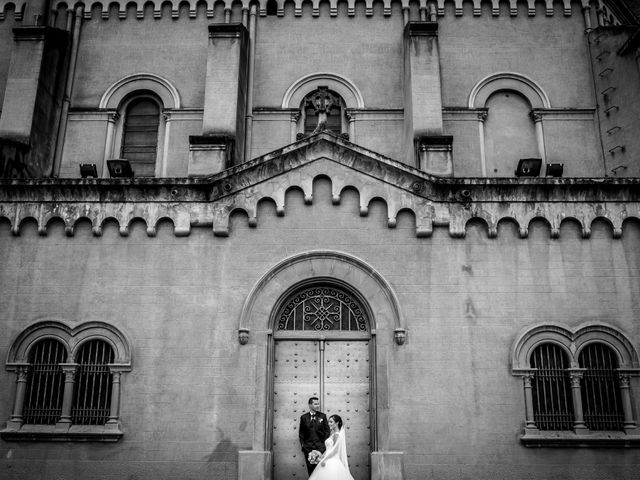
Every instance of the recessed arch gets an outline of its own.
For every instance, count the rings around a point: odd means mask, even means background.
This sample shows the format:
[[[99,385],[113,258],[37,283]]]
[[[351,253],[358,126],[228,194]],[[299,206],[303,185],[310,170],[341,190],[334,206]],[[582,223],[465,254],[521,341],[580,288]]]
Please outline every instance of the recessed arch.
[[[105,92],[102,97],[99,104],[99,108],[104,109],[118,109],[123,100],[136,92],[143,91],[149,91],[155,93],[160,99],[165,109],[177,109],[181,108],[181,101],[179,93],[176,87],[166,79],[158,75],[150,73],[137,73],[125,77],[112,84]]]
[[[272,400],[270,379],[272,375],[274,348],[273,316],[281,299],[303,282],[324,281],[347,286],[363,300],[370,314],[371,327],[370,334],[373,344],[371,356],[374,372],[372,382],[379,388],[387,389],[389,381],[383,358],[378,365],[377,349],[401,348],[400,344],[404,343],[406,332],[399,301],[390,283],[370,264],[352,255],[343,252],[328,250],[313,250],[296,254],[281,261],[267,270],[257,281],[247,296],[239,318],[239,340],[243,347],[254,351],[252,377],[255,382],[255,405],[264,405],[265,409],[255,409],[253,448],[269,456],[271,428],[269,408]],[[371,446],[375,450],[387,450],[388,416],[384,408],[379,407],[372,424],[375,428],[377,445]]]
[[[497,92],[506,90],[518,92],[527,99],[532,108],[551,108],[551,104],[547,95],[544,91],[535,81],[524,75],[512,72],[502,72],[487,76],[478,82],[473,88],[470,93],[468,103],[468,108],[483,108],[491,95]]]
[[[350,254],[334,251],[313,250],[295,255],[282,261],[267,271],[257,282],[245,300],[240,318],[239,329],[258,331],[271,331],[268,314],[266,318],[260,313],[273,311],[283,293],[297,285],[301,280],[322,277],[328,279],[335,279],[349,285],[358,285],[357,293],[369,303],[370,310],[376,314],[372,320],[372,330],[383,328],[395,329],[404,328],[404,323],[398,299],[389,282],[368,263]]]
[[[345,102],[347,108],[365,108],[364,99],[360,91],[352,81],[343,76],[333,73],[323,72],[306,75],[302,77],[294,82],[286,91],[283,97],[281,108],[299,108],[304,96],[317,89],[321,86],[325,86],[339,94]]]

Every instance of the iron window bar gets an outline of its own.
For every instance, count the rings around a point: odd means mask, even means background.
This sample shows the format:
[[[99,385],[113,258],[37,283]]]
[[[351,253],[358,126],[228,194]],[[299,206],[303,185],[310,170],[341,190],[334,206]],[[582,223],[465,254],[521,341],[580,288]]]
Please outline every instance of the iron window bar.
[[[65,361],[66,353],[64,346],[55,339],[45,339],[35,345],[30,356],[30,369],[29,369],[23,414],[24,424],[35,424],[54,425],[61,416],[64,387],[64,375],[60,364]]]
[[[615,373],[617,366],[617,361],[611,349],[601,343],[595,343],[585,347],[579,357],[580,366],[586,369],[582,381],[582,399],[585,423],[590,430],[623,430],[624,424],[624,417],[621,402],[619,381]]]
[[[571,399],[570,387],[567,372],[568,362],[564,353],[558,346],[546,342],[535,350],[531,358],[531,366],[538,369],[532,381],[532,389],[534,413],[534,422],[539,430],[572,430],[574,419],[573,405]]]
[[[79,351],[77,360],[78,366],[76,374],[76,381],[72,411],[72,423],[87,425],[104,425],[109,418],[111,393],[113,380],[109,365],[114,359],[113,349],[105,342],[101,340],[93,340],[84,344]]]

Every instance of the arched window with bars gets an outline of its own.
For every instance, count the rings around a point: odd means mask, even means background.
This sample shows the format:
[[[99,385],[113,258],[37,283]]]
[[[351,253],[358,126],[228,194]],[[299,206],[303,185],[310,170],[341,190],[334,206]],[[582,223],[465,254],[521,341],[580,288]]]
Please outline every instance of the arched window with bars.
[[[622,430],[624,418],[621,402],[619,381],[616,374],[617,364],[617,359],[613,351],[607,346],[600,343],[593,343],[588,345],[579,353],[579,366],[585,369],[582,380],[582,400],[585,424],[591,430]]]
[[[131,351],[127,340],[119,330],[109,324],[93,321],[71,328],[58,321],[44,321],[35,324],[22,331],[11,345],[6,368],[16,373],[15,393],[12,413],[5,429],[0,432],[3,439],[10,440],[71,441],[117,441],[122,435],[119,417],[120,403],[121,375],[131,370]]]
[[[23,411],[24,423],[29,424],[55,425],[61,416],[63,399],[64,383],[64,374],[60,364],[65,362],[67,353],[63,344],[55,339],[47,338],[38,342],[32,347],[29,357],[30,367],[28,371],[26,390]]]
[[[531,367],[537,369],[532,385],[534,416],[537,427],[542,430],[570,430],[573,425],[574,415],[568,376],[567,374],[568,360],[560,346],[550,343],[546,343],[536,348],[531,357]]]
[[[113,349],[103,340],[92,340],[83,344],[78,352],[76,360],[78,366],[76,372],[74,398],[72,410],[72,420],[74,424],[93,425],[104,425],[109,417],[112,386],[112,375],[108,364],[113,363],[114,357]]]
[[[636,349],[623,332],[612,326],[599,323],[581,325],[576,331],[560,324],[538,325],[523,331],[514,344],[512,362],[512,374],[522,377],[524,390],[525,424],[521,442],[528,446],[640,446],[640,432],[638,428],[633,407],[632,385],[633,377],[640,376],[640,360]]]

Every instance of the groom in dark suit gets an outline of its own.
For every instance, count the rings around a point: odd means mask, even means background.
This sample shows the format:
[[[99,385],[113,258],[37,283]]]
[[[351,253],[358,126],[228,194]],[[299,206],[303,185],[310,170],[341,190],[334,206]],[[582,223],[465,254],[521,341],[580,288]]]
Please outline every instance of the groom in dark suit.
[[[330,435],[330,430],[326,415],[319,411],[320,407],[320,403],[318,397],[311,397],[308,402],[309,406],[309,411],[301,416],[299,428],[299,437],[302,450],[306,463],[309,475],[312,473],[316,466],[315,464],[310,464],[308,456],[312,450],[316,450],[322,453],[325,451],[325,441]]]

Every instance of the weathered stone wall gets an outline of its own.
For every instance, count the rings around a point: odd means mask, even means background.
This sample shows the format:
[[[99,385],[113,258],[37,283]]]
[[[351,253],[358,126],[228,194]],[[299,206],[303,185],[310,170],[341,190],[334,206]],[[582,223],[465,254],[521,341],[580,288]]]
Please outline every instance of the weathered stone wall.
[[[332,16],[328,3],[320,5],[319,16],[313,16],[311,4],[305,4],[297,17],[293,3],[287,2],[281,16],[259,16],[257,20],[253,105],[255,109],[251,153],[252,158],[291,143],[291,121],[287,113],[276,115],[288,87],[305,75],[322,72],[335,73],[351,81],[362,93],[365,105],[373,113],[357,118],[353,140],[360,145],[396,159],[402,158],[403,58],[402,49],[403,13],[400,2],[392,2],[387,13],[381,3],[374,4],[371,15],[367,15],[364,3],[356,3],[353,17],[348,14],[346,2],[338,4],[336,16]],[[575,3],[567,16],[562,3],[556,2],[551,16],[540,3],[532,16],[523,2],[518,3],[517,15],[512,15],[506,2],[494,16],[489,3],[484,2],[479,15],[474,15],[472,3],[465,2],[460,16],[455,13],[453,2],[446,2],[443,14],[437,18],[442,82],[442,102],[445,107],[465,107],[473,86],[487,75],[503,72],[516,72],[527,76],[540,85],[549,96],[553,109],[595,108],[583,19],[579,5]],[[207,43],[207,25],[224,21],[224,12],[218,3],[211,18],[207,17],[204,7],[198,7],[192,19],[186,7],[178,10],[175,19],[167,6],[156,19],[150,6],[143,10],[144,19],[136,18],[136,10],[125,10],[125,18],[120,19],[116,9],[108,10],[108,19],[101,18],[100,7],[95,7],[90,18],[83,23],[71,113],[95,108],[107,88],[118,80],[133,73],[148,72],[163,76],[179,90],[184,108],[203,109]],[[593,113],[581,118],[553,118],[546,127],[548,161],[564,163],[566,176],[602,175],[602,163]],[[477,175],[480,150],[478,135],[467,134],[469,123],[456,117],[445,123],[445,133],[454,135],[454,174]],[[188,151],[171,155],[166,174],[182,176]],[[202,134],[196,122],[189,124],[171,132],[170,145],[186,145],[177,135]],[[89,133],[85,136],[74,130],[68,133],[70,143],[90,142],[98,153],[103,147]],[[65,152],[64,176],[75,174],[76,166],[67,153],[76,154],[73,146]],[[235,7],[229,19],[233,22],[241,22],[242,12]],[[417,5],[412,4],[409,15],[410,20],[420,20]],[[566,138],[572,139],[568,148]]]
[[[252,341],[240,347],[236,332],[243,303],[260,276],[283,259],[311,249],[338,250],[355,256],[372,265],[395,289],[409,333],[406,345],[398,346],[386,339],[377,354],[389,367],[389,431],[383,433],[391,450],[405,451],[405,479],[514,478],[636,478],[639,464],[632,451],[616,449],[543,450],[523,448],[517,439],[523,428],[524,404],[521,378],[511,376],[510,355],[513,343],[522,328],[545,322],[560,322],[572,327],[591,321],[603,321],[623,331],[637,348],[640,338],[638,294],[640,290],[640,223],[626,222],[620,239],[614,239],[607,224],[595,222],[590,239],[583,239],[580,227],[565,221],[556,240],[543,223],[532,223],[527,239],[520,239],[516,226],[501,222],[497,237],[490,240],[483,224],[469,224],[465,239],[452,237],[447,228],[435,228],[431,238],[416,238],[413,216],[400,213],[395,230],[387,227],[386,205],[378,200],[371,202],[368,217],[360,216],[359,196],[353,188],[343,191],[340,204],[334,206],[328,180],[316,180],[312,205],[307,205],[299,189],[287,193],[285,216],[279,217],[272,202],[260,203],[257,228],[250,228],[245,214],[232,214],[229,238],[213,236],[211,228],[193,228],[188,237],[174,237],[170,224],[162,223],[155,237],[148,237],[144,223],[135,221],[124,238],[114,223],[105,224],[101,237],[93,236],[89,222],[79,224],[73,237],[66,237],[62,223],[52,223],[43,237],[29,220],[21,228],[21,236],[12,236],[7,222],[0,222],[0,323],[4,333],[0,339],[0,358],[5,358],[12,339],[26,326],[45,318],[56,318],[73,326],[93,319],[108,322],[122,330],[132,343],[132,371],[123,377],[121,417],[125,436],[118,444],[29,444],[0,441],[1,477],[13,480],[31,476],[99,478],[235,478],[237,449],[252,449],[255,413],[265,408],[254,403],[257,380],[266,370],[255,361],[265,347]],[[0,420],[9,418],[13,398],[12,387],[0,389]],[[637,377],[632,380],[635,411],[640,408]],[[14,374],[1,370],[0,383],[12,386]]]

